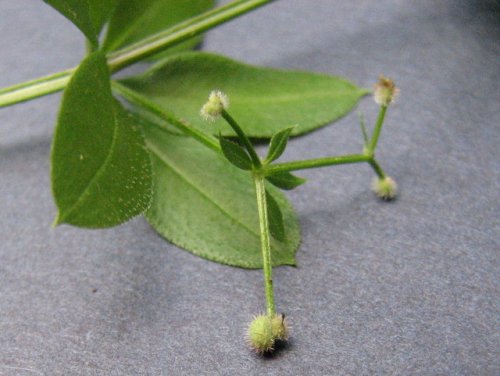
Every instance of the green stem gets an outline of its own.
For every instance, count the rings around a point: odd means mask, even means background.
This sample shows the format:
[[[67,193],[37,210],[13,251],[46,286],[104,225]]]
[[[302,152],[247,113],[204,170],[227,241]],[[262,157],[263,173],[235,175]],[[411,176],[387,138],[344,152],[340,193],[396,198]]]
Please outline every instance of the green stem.
[[[260,228],[263,265],[264,280],[267,309],[267,314],[272,318],[276,313],[276,309],[275,307],[272,274],[272,266],[271,253],[270,238],[267,207],[264,178],[254,173],[253,178],[255,186],[258,210]]]
[[[229,114],[226,110],[222,110],[222,116],[236,133],[241,142],[243,143],[249,154],[252,160],[255,167],[259,167],[262,165],[260,159],[257,154],[254,148],[249,139],[238,124]]]
[[[385,172],[382,169],[378,163],[374,158],[370,158],[370,159],[368,162],[373,169],[374,171],[380,179],[384,179],[386,176]]]
[[[174,115],[165,110],[147,98],[119,83],[115,81],[112,81],[112,86],[114,90],[128,101],[136,105],[165,120],[170,124],[215,151],[220,152],[220,147],[216,138],[210,135],[204,133],[195,128],[187,122],[180,120]]]
[[[257,8],[273,1],[274,0],[236,0],[183,22],[134,44],[108,55],[108,62],[111,72],[116,72],[147,57],[173,46],[189,38],[199,34]],[[0,90],[0,108],[29,100],[63,90],[68,83],[72,74],[76,68],[66,70],[9,87]]]
[[[65,71],[60,72],[47,76],[46,76],[5,88],[0,90],[0,108],[26,101],[53,93],[64,89],[68,83],[74,70],[73,68]]]
[[[346,164],[369,162],[371,158],[367,155],[361,154],[353,154],[351,155],[337,156],[305,160],[301,161],[297,161],[274,164],[267,167],[265,167],[265,172],[275,174],[275,173],[286,172],[297,170],[306,169],[329,166],[333,165]]]
[[[387,109],[387,106],[381,105],[380,109],[376,123],[368,148],[367,152],[371,155],[373,155],[375,151],[381,131]]]
[[[288,172],[296,170],[315,168],[335,165],[361,163],[366,162],[369,164],[380,179],[384,179],[386,175],[374,157],[366,154],[354,154],[352,155],[339,156],[297,161],[289,162],[271,165],[264,168],[266,175],[269,175],[284,172]]]

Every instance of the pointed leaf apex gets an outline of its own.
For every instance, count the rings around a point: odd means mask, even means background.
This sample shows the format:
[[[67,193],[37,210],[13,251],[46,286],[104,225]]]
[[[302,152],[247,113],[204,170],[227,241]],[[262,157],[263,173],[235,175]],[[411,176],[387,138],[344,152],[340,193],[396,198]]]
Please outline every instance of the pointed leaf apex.
[[[268,154],[266,158],[266,163],[269,163],[279,158],[283,153],[287,145],[288,140],[292,132],[297,126],[293,126],[282,130],[273,135],[271,139]]]

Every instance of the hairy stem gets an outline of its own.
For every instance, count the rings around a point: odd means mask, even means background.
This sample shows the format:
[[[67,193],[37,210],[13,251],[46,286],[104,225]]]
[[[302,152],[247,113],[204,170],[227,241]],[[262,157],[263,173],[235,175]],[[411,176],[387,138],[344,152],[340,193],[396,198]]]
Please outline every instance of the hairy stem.
[[[267,310],[267,314],[273,318],[276,312],[274,297],[272,274],[272,265],[269,226],[264,178],[258,174],[254,174],[253,177],[255,186],[258,210],[260,229],[263,265],[264,281]]]
[[[197,35],[250,11],[273,1],[274,0],[235,0],[225,5],[209,11],[174,26],[134,44],[108,55],[108,63],[111,72],[116,72],[143,59],[173,46],[189,38]],[[66,87],[75,68],[66,70],[9,87],[0,90],[0,108],[26,101],[62,90]]]

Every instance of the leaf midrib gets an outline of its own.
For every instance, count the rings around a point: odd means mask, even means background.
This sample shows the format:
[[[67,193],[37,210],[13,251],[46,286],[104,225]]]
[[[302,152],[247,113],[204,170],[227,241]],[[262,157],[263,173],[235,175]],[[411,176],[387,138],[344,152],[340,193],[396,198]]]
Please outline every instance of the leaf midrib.
[[[256,237],[260,239],[260,235],[235,217],[233,216],[218,203],[214,200],[206,193],[202,190],[177,168],[175,166],[165,155],[158,151],[158,150],[151,142],[147,142],[148,148],[151,151],[156,154],[159,159],[177,175],[196,191],[204,197],[217,208],[231,219],[238,224],[247,231]]]

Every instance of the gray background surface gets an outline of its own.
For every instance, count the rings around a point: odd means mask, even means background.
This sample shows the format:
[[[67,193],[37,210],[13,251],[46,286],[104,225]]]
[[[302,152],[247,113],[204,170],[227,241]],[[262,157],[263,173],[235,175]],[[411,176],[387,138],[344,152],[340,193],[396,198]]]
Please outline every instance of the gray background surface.
[[[243,270],[205,261],[162,240],[141,217],[115,229],[94,232],[65,226],[51,229],[55,208],[50,191],[48,155],[60,94],[0,110],[0,375],[496,375],[500,374],[499,333],[499,121],[500,35],[498,6],[493,1],[453,0],[310,1],[282,0],[208,33],[205,48],[254,64],[316,71],[345,76],[361,86],[370,87],[381,72],[395,79],[402,92],[399,101],[390,111],[377,156],[384,167],[398,182],[402,192],[397,202],[386,204],[375,199],[369,189],[372,173],[367,166],[348,166],[303,172],[310,182],[288,195],[296,207],[302,227],[303,242],[297,256],[299,266],[275,268],[277,304],[292,320],[293,336],[289,347],[268,358],[258,357],[248,350],[242,335],[252,316],[265,308],[261,272]],[[74,27],[40,0],[0,0],[0,83],[2,87],[76,65],[83,53],[82,39]],[[335,124],[293,141],[285,160],[359,151],[360,136],[355,112]],[[358,107],[372,123],[378,109],[368,97]]]

